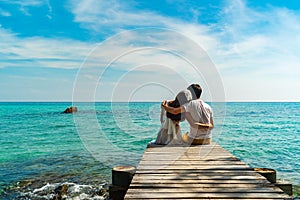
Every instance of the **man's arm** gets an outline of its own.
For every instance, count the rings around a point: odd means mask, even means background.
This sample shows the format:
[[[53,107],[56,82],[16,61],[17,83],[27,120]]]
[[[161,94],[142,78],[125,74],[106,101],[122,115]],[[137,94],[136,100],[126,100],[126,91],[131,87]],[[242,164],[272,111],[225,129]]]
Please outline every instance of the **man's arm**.
[[[193,118],[192,117],[188,111],[187,113],[186,111],[185,116],[191,127],[204,130],[213,129],[214,125],[212,117],[211,118],[211,124],[210,122],[209,126],[202,126],[195,124],[195,122]]]
[[[185,115],[186,118],[191,127],[196,128],[198,128],[198,125],[196,125],[194,120],[189,112],[186,112]]]
[[[176,108],[168,106],[166,101],[163,101],[162,103],[162,107],[168,112],[175,115],[178,114],[185,112],[185,109],[182,107],[181,106]]]

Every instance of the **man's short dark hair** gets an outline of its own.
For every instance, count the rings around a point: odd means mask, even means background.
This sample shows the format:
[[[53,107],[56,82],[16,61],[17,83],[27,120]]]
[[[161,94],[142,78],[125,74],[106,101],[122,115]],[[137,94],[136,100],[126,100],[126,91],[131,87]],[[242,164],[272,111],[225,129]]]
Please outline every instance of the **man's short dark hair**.
[[[193,99],[197,99],[200,98],[202,91],[202,89],[200,85],[198,84],[192,84],[186,89],[190,90],[190,91],[192,94]]]

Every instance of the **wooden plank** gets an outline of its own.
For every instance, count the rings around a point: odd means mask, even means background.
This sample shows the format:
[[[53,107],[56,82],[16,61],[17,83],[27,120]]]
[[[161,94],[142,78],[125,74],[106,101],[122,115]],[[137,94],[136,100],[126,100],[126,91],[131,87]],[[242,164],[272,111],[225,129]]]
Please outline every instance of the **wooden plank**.
[[[234,161],[240,161],[232,157],[212,157],[214,158],[209,157],[200,159],[199,157],[179,157],[175,159],[170,158],[170,157],[165,156],[163,157],[158,157],[142,158],[141,161],[151,161],[156,162],[154,161],[163,162],[179,161],[186,162],[191,161],[196,161],[201,162],[199,161],[206,162],[204,161],[208,162],[225,161],[229,161],[227,162]]]
[[[229,184],[225,183],[190,183],[186,184],[180,183],[167,183],[169,184],[161,183],[145,183],[141,182],[143,183],[131,183],[130,188],[143,188],[141,187],[150,188],[154,188],[152,189],[159,188],[222,188],[226,190],[229,188],[249,188],[247,189],[256,188],[274,188],[274,185],[273,185],[269,183],[233,183]]]
[[[206,149],[195,151],[189,151],[179,150],[175,150],[165,149],[168,151],[147,151],[143,154],[181,154],[179,153],[184,154],[230,154],[229,152],[223,149]]]
[[[265,178],[264,177],[257,173],[253,171],[234,171],[229,170],[215,171],[204,170],[195,172],[185,171],[181,172],[183,173],[176,172],[170,173],[172,172],[167,173],[163,173],[161,174],[154,171],[151,172],[153,173],[135,173],[135,177],[136,175],[137,177],[142,175],[146,177],[149,176],[184,176],[207,176],[246,176],[261,177]]]
[[[230,169],[237,170],[237,169],[241,170],[243,169],[247,170],[252,169],[248,166],[244,165],[190,165],[192,166],[188,165],[184,166],[180,165],[165,165],[161,164],[163,165],[140,165],[136,168],[139,169],[180,169],[186,170],[193,169],[204,169],[215,170]]]
[[[218,154],[216,153],[223,154],[230,154],[229,152],[223,149],[204,149],[196,151],[197,150],[192,151],[176,150],[166,149],[166,151],[147,151],[143,154],[176,154],[174,153],[178,154],[182,153],[183,154]]]
[[[184,170],[180,172],[177,169],[176,171],[172,170],[160,170],[154,171],[156,170],[152,170],[150,171],[136,171],[135,176],[142,175],[142,174],[146,175],[165,176],[163,175],[172,176],[187,176],[185,175],[191,176],[195,175],[202,176],[249,176],[262,177],[261,175],[253,171],[239,170],[190,170],[188,171]]]
[[[201,152],[197,153],[191,153],[175,152],[160,152],[162,153],[156,152],[150,152],[143,154],[146,156],[164,156],[162,155],[171,156],[200,156],[204,157],[209,156],[222,156],[222,155],[224,156],[229,155],[228,152],[217,152],[211,151],[209,152],[204,152],[206,153]]]
[[[207,164],[212,165],[221,165],[219,164],[226,165],[244,165],[246,164],[242,162],[237,160],[228,160],[218,161],[212,160],[208,161],[204,160],[166,160],[163,164],[183,165],[203,165]],[[155,160],[142,160],[141,159],[140,164],[145,165],[161,165],[162,163],[161,161]]]
[[[228,172],[237,173],[253,173],[253,170],[249,169],[250,170],[242,170],[220,169],[213,169],[215,170],[207,169],[188,169],[190,170],[182,169],[137,169],[136,173],[134,174],[170,174],[168,173],[177,174],[194,173],[208,173],[212,172],[219,173],[224,173]]]
[[[150,148],[146,149],[144,153],[146,154],[151,153],[157,153],[155,154],[164,153],[186,153],[184,154],[193,153],[203,153],[216,152],[229,153],[230,155],[230,152],[222,148],[196,148],[192,149],[192,148],[181,149],[177,149],[170,147],[164,147],[166,148],[156,149],[152,149]]]
[[[217,155],[211,156],[187,155],[156,155],[154,154],[150,155],[146,155],[144,154],[142,158],[142,160],[180,160],[178,159],[183,160],[187,159],[190,160],[227,160],[236,160],[238,159],[234,157],[229,155]]]
[[[253,199],[258,200],[279,200],[277,199],[284,200],[289,199],[293,200],[290,198],[281,198],[283,197],[277,198],[261,198],[258,197],[254,198],[242,198],[244,200],[255,200]],[[224,197],[226,198],[216,198],[219,200],[236,200],[241,198],[231,198]],[[177,197],[176,200],[183,200],[190,199],[188,200],[198,199],[202,199],[200,198],[183,198]],[[141,198],[130,198],[131,199],[130,200],[141,200]],[[151,200],[161,200],[162,198],[151,198]],[[168,198],[164,198],[162,199],[165,200],[173,200],[175,199]],[[209,198],[201,198],[204,199],[211,199]],[[128,197],[125,199],[129,199]]]
[[[144,153],[146,154],[151,153],[159,154],[162,153],[162,154],[169,153],[184,153],[186,154],[201,153],[201,154],[213,152],[214,153],[227,153],[231,154],[228,151],[219,146],[219,147],[208,146],[204,147],[205,146],[199,147],[178,147],[171,147],[165,146],[167,147],[159,148],[147,148]]]
[[[190,192],[181,192],[159,193],[154,191],[150,192],[138,192],[140,193],[135,192],[131,192],[131,190],[128,190],[127,195],[126,193],[125,199],[136,198],[146,199],[159,198],[171,198],[175,199],[180,198],[187,198],[206,199],[210,199],[231,198],[250,198],[254,199],[259,198],[270,198],[279,199],[288,198],[288,196],[283,194],[273,193],[225,193],[227,192],[221,193],[200,193],[194,192],[196,193]]]
[[[191,145],[185,146],[181,146],[177,145],[175,146],[165,145],[161,145],[157,148],[146,148],[145,152],[151,151],[155,152],[156,151],[165,151],[170,150],[177,151],[199,151],[199,149],[216,149],[225,150],[224,148],[217,144],[212,144],[210,145],[201,145],[189,146]]]
[[[274,187],[274,188],[226,188],[215,188],[209,187],[211,188],[205,187],[200,187],[188,188],[190,187],[182,188],[159,188],[155,187],[155,193],[187,193],[187,191],[190,193],[270,193],[283,194],[284,192],[278,188]],[[140,188],[130,187],[130,192],[133,193],[150,193],[154,191],[153,188]]]
[[[146,154],[149,153],[154,153],[158,154],[161,153],[179,153],[181,152],[186,154],[193,153],[206,153],[210,152],[229,153],[229,154],[231,153],[219,146],[206,146],[202,145],[204,146],[190,147],[168,147],[168,146],[161,148],[147,148],[144,153]]]
[[[175,183],[186,184],[194,183],[195,184],[199,183],[212,184],[243,184],[241,183],[250,184],[258,184],[267,183],[267,181],[262,179],[263,180],[240,179],[242,180],[236,179],[222,179],[215,180],[213,179],[203,179],[199,180],[191,179],[181,179],[165,180],[153,179],[155,180],[147,179],[142,179],[144,180],[138,179],[134,179],[133,178],[132,183],[143,183],[164,184],[171,184]]]
[[[174,175],[159,175],[159,176],[156,174],[147,175],[143,174],[139,174],[135,176],[135,180],[144,180],[149,179],[154,180],[158,179],[159,180],[183,180],[181,179],[190,180],[195,180],[193,179],[200,180],[212,180],[210,179],[217,180],[230,180],[228,179],[235,180],[265,180],[265,178],[261,176],[256,176],[248,175],[250,176],[234,175],[210,175],[194,174],[190,174],[180,175],[182,174]]]
[[[212,143],[214,144],[202,145],[172,145],[174,146],[168,145],[160,145],[158,149],[161,149],[166,148],[181,149],[192,149],[207,148],[220,148],[224,149],[224,148],[216,143]],[[157,148],[148,148],[145,150],[150,149],[154,151],[157,150]]]

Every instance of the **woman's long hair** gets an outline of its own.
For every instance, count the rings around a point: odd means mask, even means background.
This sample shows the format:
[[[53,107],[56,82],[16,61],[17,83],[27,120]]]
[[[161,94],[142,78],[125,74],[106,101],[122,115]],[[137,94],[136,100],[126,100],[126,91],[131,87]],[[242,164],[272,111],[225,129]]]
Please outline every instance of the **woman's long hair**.
[[[192,95],[190,91],[188,90],[184,90],[180,92],[179,92],[176,97],[174,101],[168,104],[168,106],[176,108],[179,107],[188,102],[191,100],[192,100]],[[172,114],[168,112],[167,113],[167,117],[173,120],[174,121],[184,121],[185,119],[185,113],[175,114],[177,115]]]

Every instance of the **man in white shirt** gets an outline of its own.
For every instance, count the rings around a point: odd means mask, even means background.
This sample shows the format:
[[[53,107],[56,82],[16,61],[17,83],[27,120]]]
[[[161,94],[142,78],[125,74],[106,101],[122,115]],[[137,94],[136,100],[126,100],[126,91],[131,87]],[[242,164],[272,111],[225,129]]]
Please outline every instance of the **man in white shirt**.
[[[190,125],[190,131],[183,135],[183,141],[189,144],[210,144],[212,136],[212,130],[214,127],[213,115],[211,107],[206,103],[202,100],[200,98],[202,91],[201,85],[196,84],[192,84],[187,88],[192,92],[193,100],[177,108],[174,108],[167,105],[166,101],[163,102],[162,105],[166,111],[173,114],[177,114],[185,112],[186,114],[186,118]]]

